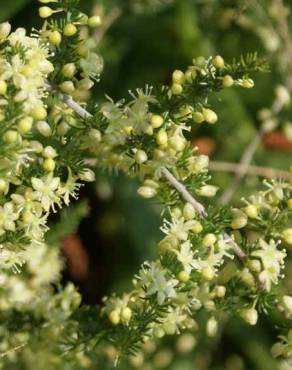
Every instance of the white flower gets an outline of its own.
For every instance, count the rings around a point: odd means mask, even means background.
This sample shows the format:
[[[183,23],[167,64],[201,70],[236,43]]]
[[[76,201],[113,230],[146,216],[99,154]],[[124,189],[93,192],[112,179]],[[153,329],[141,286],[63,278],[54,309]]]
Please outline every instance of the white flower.
[[[14,209],[13,204],[12,202],[8,202],[3,205],[5,206],[0,206],[0,235],[2,235],[7,231],[14,231],[15,229],[15,221],[17,220],[18,216]]]
[[[177,255],[178,260],[182,263],[183,267],[183,268],[187,273],[191,272],[193,268],[198,269],[200,268],[198,261],[193,258],[194,254],[191,249],[191,245],[190,241],[185,241],[181,246],[180,251],[174,251]]]
[[[141,273],[140,278],[142,285],[147,285],[147,290],[146,295],[152,295],[157,293],[157,300],[160,305],[164,303],[166,299],[176,297],[176,292],[174,288],[178,283],[178,280],[171,278],[167,279],[166,275],[166,271],[162,269],[163,268],[153,262],[150,266],[146,264],[147,269],[144,268]]]
[[[259,243],[259,247],[262,248],[257,250],[253,252],[252,251],[252,255],[261,259],[264,269],[259,275],[260,281],[264,284],[267,291],[270,291],[272,283],[277,284],[280,273],[280,271],[284,264],[284,260],[286,256],[286,251],[277,249],[277,244],[273,239],[268,243],[260,238]]]
[[[34,188],[36,197],[41,203],[45,211],[48,212],[52,206],[52,208],[55,212],[54,205],[56,202],[60,207],[60,200],[58,196],[57,195],[57,190],[59,186],[60,181],[60,177],[53,177],[53,173],[49,173],[49,174],[42,178],[43,179],[33,178],[31,179],[32,187]]]
[[[168,235],[172,237],[176,240],[180,240],[185,241],[188,239],[188,234],[191,229],[196,225],[197,221],[193,220],[189,220],[187,221],[182,217],[176,217],[176,216],[172,214],[172,218],[171,222],[167,220],[164,220],[163,227],[161,227],[161,231]]]
[[[59,186],[58,191],[58,195],[63,198],[64,203],[68,206],[70,203],[70,196],[74,198],[74,199],[78,199],[78,192],[82,184],[81,184],[77,182],[77,178],[72,175],[72,171],[68,167],[68,176],[66,182],[67,183],[60,183]]]

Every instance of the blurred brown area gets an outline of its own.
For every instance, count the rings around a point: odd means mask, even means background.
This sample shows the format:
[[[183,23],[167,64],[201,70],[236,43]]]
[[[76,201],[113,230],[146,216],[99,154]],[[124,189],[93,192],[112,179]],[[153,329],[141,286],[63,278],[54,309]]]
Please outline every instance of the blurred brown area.
[[[216,147],[216,142],[213,138],[205,136],[201,136],[203,137],[194,138],[192,141],[193,146],[196,147],[197,147],[198,153],[198,154],[202,154],[210,156],[215,151]]]
[[[269,133],[268,133],[264,136],[263,141],[264,144],[266,148],[274,150],[288,151],[292,151],[292,140],[289,140],[282,132],[278,131],[275,132]]]

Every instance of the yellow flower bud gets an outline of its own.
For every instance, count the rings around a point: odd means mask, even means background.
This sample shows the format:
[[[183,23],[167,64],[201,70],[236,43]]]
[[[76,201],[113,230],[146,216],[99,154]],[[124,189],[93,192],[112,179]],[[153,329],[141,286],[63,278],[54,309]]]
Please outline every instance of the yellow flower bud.
[[[173,83],[182,84],[184,81],[185,77],[184,73],[180,70],[175,70],[172,75],[172,79]]]
[[[5,193],[8,187],[8,183],[3,179],[0,179],[0,193]]]
[[[60,84],[60,89],[64,92],[68,94],[70,94],[75,90],[74,83],[71,81],[65,81]]]
[[[168,141],[168,137],[167,133],[164,129],[160,129],[156,135],[156,141],[158,145],[164,146],[166,145]]]
[[[210,247],[214,245],[216,243],[217,239],[216,235],[212,233],[209,233],[205,235],[202,241],[203,246],[206,247]]]
[[[246,226],[248,221],[247,216],[246,218],[243,214],[242,216],[237,217],[233,219],[231,223],[231,227],[236,230],[236,229],[240,229]]]
[[[251,204],[250,204],[244,208],[244,211],[246,215],[250,218],[254,219],[258,217],[258,208],[255,206]]]
[[[18,121],[17,126],[18,131],[22,134],[24,134],[30,131],[32,127],[33,123],[33,118],[29,116],[23,118]]]
[[[206,328],[206,332],[207,336],[212,337],[216,336],[216,335],[218,331],[218,324],[217,320],[213,317],[212,317],[207,321]]]
[[[38,123],[37,121],[36,127],[37,129],[43,136],[48,137],[52,135],[52,130],[50,126],[47,122],[43,121],[39,121]]]
[[[57,133],[59,136],[63,136],[69,131],[70,127],[65,121],[62,121],[57,127]]]
[[[254,82],[253,80],[249,78],[250,79],[246,79],[241,82],[241,86],[244,88],[253,88],[254,86]]]
[[[200,112],[195,112],[192,114],[192,118],[195,123],[202,123],[205,119],[202,113]]]
[[[175,95],[179,95],[183,92],[183,88],[181,84],[175,83],[174,83],[171,88],[172,93]]]
[[[128,307],[124,307],[121,311],[121,316],[120,314],[122,321],[123,321],[127,323],[129,322],[132,316],[132,310]]]
[[[199,221],[195,221],[195,222],[191,230],[193,232],[196,234],[198,234],[203,230],[203,226],[202,225]]]
[[[113,325],[118,325],[120,322],[120,315],[118,311],[116,310],[114,310],[109,313],[109,319]]]
[[[57,155],[57,153],[55,149],[51,146],[46,146],[43,150],[42,155],[44,156],[42,157],[49,158],[55,158]]]
[[[144,152],[146,151],[141,150],[137,150],[137,152],[135,154],[135,161],[139,164],[141,164],[147,161],[148,158],[146,153]]]
[[[177,135],[175,135],[168,140],[169,146],[171,148],[175,151],[178,152],[182,152],[184,150],[186,143],[185,139],[184,138]]]
[[[99,130],[92,128],[91,130],[90,128],[88,135],[90,139],[91,140],[95,142],[95,143],[99,143],[101,140],[101,132]]]
[[[70,23],[66,25],[65,26],[63,32],[65,36],[69,37],[74,36],[77,32],[77,28],[74,24]]]
[[[144,198],[150,198],[154,197],[157,193],[156,189],[153,188],[148,186],[142,186],[138,189],[137,193]]]
[[[162,126],[164,122],[163,117],[159,115],[155,114],[151,116],[150,122],[152,127],[154,128],[158,128]]]
[[[226,87],[230,87],[233,86],[234,82],[233,78],[229,75],[227,75],[223,77],[222,82],[222,86],[228,88]]]
[[[186,203],[183,209],[183,215],[185,219],[190,220],[194,218],[196,214],[196,212],[194,206],[190,203]]]
[[[48,37],[50,43],[56,46],[60,45],[61,41],[62,41],[62,37],[61,33],[56,30],[54,31],[49,32]]]
[[[218,285],[217,287],[216,285],[215,292],[216,296],[219,298],[223,298],[225,296],[226,292],[226,287],[222,285]]]
[[[40,106],[33,108],[33,109],[31,113],[32,116],[35,120],[40,121],[44,120],[47,116],[47,112],[45,108],[41,106]]]
[[[203,108],[203,112],[202,110],[203,116],[205,121],[211,124],[213,124],[217,122],[218,118],[217,114],[212,110],[207,108]]]
[[[161,328],[155,328],[153,332],[154,336],[157,338],[162,338],[165,334],[164,330]]]
[[[218,189],[216,186],[208,185],[204,185],[198,190],[198,194],[201,196],[206,197],[211,197],[215,196]]]
[[[196,70],[194,69],[188,69],[185,73],[185,80],[189,81],[190,82],[194,80],[196,78],[197,74]]]
[[[5,95],[7,91],[7,84],[4,80],[0,80],[0,95]]]
[[[51,158],[46,158],[43,163],[43,167],[46,171],[50,172],[54,171],[56,165],[54,160]]]
[[[184,283],[185,283],[189,280],[190,276],[189,273],[188,273],[185,271],[180,271],[178,275],[179,282],[180,281]]]
[[[76,71],[76,67],[74,63],[68,63],[64,65],[62,69],[62,74],[67,78],[71,78],[75,75]]]
[[[11,25],[7,22],[5,22],[0,24],[0,42],[4,41],[5,40],[6,40],[9,35],[11,31]]]
[[[101,17],[97,15],[95,16],[93,16],[88,19],[88,23],[87,21],[89,27],[94,28],[95,28],[101,25],[102,23]]]
[[[224,68],[225,63],[223,58],[220,56],[218,55],[214,57],[212,61],[213,65],[217,68],[220,69]]]
[[[39,9],[39,16],[42,18],[46,18],[50,17],[53,13],[53,11],[50,7],[44,6],[40,8]]]
[[[17,131],[13,130],[8,130],[8,132],[7,130],[3,136],[3,140],[8,143],[12,143],[17,141],[19,137],[19,135]]]
[[[253,259],[248,261],[248,266],[251,271],[256,272],[260,272],[262,269],[261,262],[259,260]]]
[[[292,315],[292,297],[290,296],[285,295],[284,297],[283,295],[282,302],[283,306],[286,312],[290,315]]]
[[[256,309],[252,308],[248,309],[245,309],[241,310],[240,315],[244,321],[250,325],[255,326],[258,320],[258,313]]]
[[[78,81],[77,85],[79,89],[85,90],[89,90],[93,87],[94,83],[88,78],[85,78],[83,79],[79,81]]]
[[[292,245],[292,228],[287,228],[289,229],[285,229],[282,233],[282,237],[286,243]]]
[[[215,271],[210,267],[206,267],[202,269],[202,277],[208,281],[210,281],[214,279],[215,275]]]
[[[147,125],[144,129],[143,127],[143,132],[148,135],[150,136],[153,135],[153,127],[151,125]]]

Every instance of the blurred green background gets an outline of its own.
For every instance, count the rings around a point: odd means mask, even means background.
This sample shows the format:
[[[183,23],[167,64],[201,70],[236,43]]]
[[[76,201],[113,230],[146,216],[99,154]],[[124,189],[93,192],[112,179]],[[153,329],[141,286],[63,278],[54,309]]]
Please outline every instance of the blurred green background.
[[[105,67],[100,81],[96,86],[93,97],[96,101],[104,99],[105,93],[116,100],[128,96],[128,90],[162,82],[167,84],[174,68],[184,69],[194,57],[220,54],[228,61],[247,53],[257,51],[259,55],[268,58],[271,72],[255,76],[256,87],[252,90],[234,89],[226,90],[212,100],[211,104],[219,117],[219,122],[214,126],[194,128],[193,137],[202,140],[213,160],[238,162],[244,149],[254,136],[259,125],[258,114],[260,109],[270,106],[273,101],[275,87],[283,82],[283,75],[276,54],[268,51],[259,35],[259,29],[271,29],[271,23],[267,9],[272,1],[182,0],[170,1],[144,0],[81,0],[82,7],[91,13],[99,12],[102,6],[106,16],[113,8],[119,8],[120,15],[109,29],[97,48],[104,59]],[[78,285],[86,303],[100,302],[101,296],[114,290],[120,292],[130,287],[131,278],[142,261],[155,255],[155,242],[159,239],[160,211],[159,206],[136,196],[137,182],[117,174],[109,175],[100,171],[95,184],[82,191],[82,198],[88,199],[91,213],[81,222],[75,248],[81,248],[89,260],[89,267],[81,277],[74,274],[74,266],[69,263],[64,275],[64,280],[72,279]],[[196,334],[199,344],[195,349],[187,353],[179,350],[177,339],[168,339],[160,343],[154,353],[149,352],[149,369],[198,370],[275,370],[276,366],[268,351],[276,336],[266,318],[262,317],[256,329],[251,329],[237,320],[228,323],[219,339],[214,340],[206,339],[203,334]],[[41,25],[37,13],[39,4],[34,0],[0,0],[0,21],[10,20],[14,27],[32,28]],[[280,145],[272,150],[262,142],[253,159],[253,164],[287,170],[292,161],[291,152]],[[260,186],[261,180],[255,176],[247,176],[242,182],[234,197],[235,204],[244,195],[251,193]],[[232,181],[233,175],[221,172],[212,174],[213,182],[224,189]],[[70,263],[72,256],[64,246],[64,253]],[[287,120],[291,112],[288,106],[283,113]],[[244,27],[246,19],[256,26]],[[134,360],[130,366],[141,367]]]

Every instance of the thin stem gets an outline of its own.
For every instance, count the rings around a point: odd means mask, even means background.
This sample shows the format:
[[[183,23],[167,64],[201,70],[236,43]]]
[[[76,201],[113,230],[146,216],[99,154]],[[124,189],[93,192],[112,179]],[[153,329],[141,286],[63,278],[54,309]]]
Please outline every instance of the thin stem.
[[[276,178],[274,177],[281,178],[287,180],[292,180],[292,175],[289,171],[281,170],[273,168],[259,166],[255,166],[249,165],[246,170],[246,174],[252,175],[256,175],[261,177],[270,178]],[[222,172],[232,172],[237,173],[242,170],[242,164],[218,161],[210,161],[209,166],[210,170]]]
[[[61,100],[69,107],[78,115],[83,119],[88,119],[92,117],[92,115],[81,106],[77,103],[69,96],[64,94],[60,94]]]
[[[105,18],[102,25],[98,28],[94,34],[94,37],[97,44],[101,41],[108,30],[122,14],[122,10],[118,7],[114,7],[108,14]]]
[[[263,130],[259,130],[254,137],[254,138],[248,145],[245,149],[242,155],[239,163],[239,167],[234,179],[231,184],[222,195],[219,200],[219,203],[223,205],[229,203],[238,187],[242,179],[246,174],[251,161],[258,146],[262,139],[264,132]]]
[[[207,215],[206,211],[204,206],[200,203],[191,195],[183,184],[179,182],[167,168],[163,167],[161,170],[161,172],[168,181],[182,196],[187,202],[191,203],[196,210],[200,215],[202,217],[206,217]]]
[[[207,213],[205,207],[194,198],[189,192],[184,185],[177,180],[171,173],[169,170],[164,167],[161,170],[162,173],[169,182],[182,196],[186,201],[192,204],[202,218],[206,218],[207,217]],[[224,233],[224,238],[226,242],[230,244],[230,245],[233,249],[235,254],[237,255],[240,260],[244,260],[246,258],[246,254],[244,252],[228,234]]]

